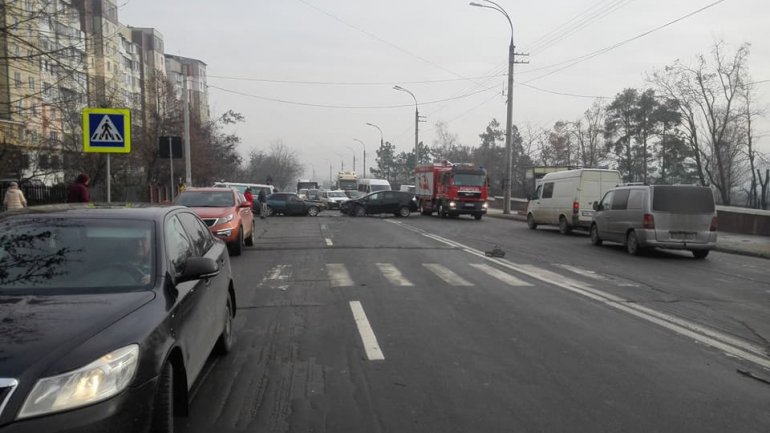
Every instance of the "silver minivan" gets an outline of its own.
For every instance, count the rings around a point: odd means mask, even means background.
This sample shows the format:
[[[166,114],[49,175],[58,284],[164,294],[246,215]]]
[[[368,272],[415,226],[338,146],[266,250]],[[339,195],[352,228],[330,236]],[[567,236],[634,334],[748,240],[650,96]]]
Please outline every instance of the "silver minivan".
[[[619,242],[625,245],[629,254],[637,255],[644,249],[653,247],[690,250],[695,257],[701,259],[706,257],[717,241],[717,220],[714,200],[712,190],[706,187],[683,185],[635,185],[618,187],[608,191],[599,203],[595,205],[595,211],[590,230],[591,241],[595,245],[601,245],[603,241]]]

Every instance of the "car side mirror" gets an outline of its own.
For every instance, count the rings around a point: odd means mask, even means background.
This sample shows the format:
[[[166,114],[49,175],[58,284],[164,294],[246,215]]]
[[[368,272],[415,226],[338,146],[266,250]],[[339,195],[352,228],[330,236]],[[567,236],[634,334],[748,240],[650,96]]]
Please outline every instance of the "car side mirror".
[[[187,259],[184,267],[184,271],[177,277],[176,282],[178,283],[195,280],[213,277],[219,274],[220,270],[216,261],[210,258],[204,257],[192,257]]]
[[[600,203],[595,201],[592,206],[594,211],[597,211],[602,210],[602,207]]]

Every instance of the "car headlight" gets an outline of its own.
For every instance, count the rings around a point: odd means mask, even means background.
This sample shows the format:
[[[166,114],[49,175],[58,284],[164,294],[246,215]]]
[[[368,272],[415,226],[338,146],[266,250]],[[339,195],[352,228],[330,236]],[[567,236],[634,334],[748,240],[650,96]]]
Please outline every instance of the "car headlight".
[[[485,202],[482,204],[482,208],[485,209],[489,208],[488,207],[488,203],[486,202]]]
[[[39,379],[26,399],[17,418],[24,418],[81,407],[107,399],[116,395],[125,389],[133,379],[138,363],[139,345],[133,344],[114,351],[79,369],[60,375]]]
[[[449,201],[449,206],[451,207],[455,207],[456,205],[456,203],[452,201],[450,203]]]
[[[215,224],[216,225],[224,224],[229,222],[233,220],[234,216],[234,214],[229,214],[229,215],[222,217],[218,218]]]

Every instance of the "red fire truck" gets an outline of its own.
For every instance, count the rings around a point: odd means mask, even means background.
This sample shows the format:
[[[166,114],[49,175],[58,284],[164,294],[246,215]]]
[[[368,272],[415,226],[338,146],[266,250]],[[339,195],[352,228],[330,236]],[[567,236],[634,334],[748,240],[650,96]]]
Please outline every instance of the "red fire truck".
[[[430,215],[436,211],[441,218],[454,217],[463,214],[470,214],[479,221],[487,211],[488,185],[486,170],[473,164],[454,164],[444,160],[444,162],[417,166],[416,171],[416,177],[415,194],[422,209],[422,215]]]

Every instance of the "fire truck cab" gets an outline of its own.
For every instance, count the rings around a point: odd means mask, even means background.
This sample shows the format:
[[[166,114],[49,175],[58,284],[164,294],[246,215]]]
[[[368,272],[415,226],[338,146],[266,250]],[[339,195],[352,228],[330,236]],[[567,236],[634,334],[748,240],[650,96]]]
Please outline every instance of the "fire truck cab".
[[[430,215],[436,212],[441,218],[456,217],[463,214],[472,215],[476,220],[480,220],[487,211],[488,185],[487,173],[484,168],[469,163],[454,164],[447,161],[440,163],[421,165],[416,168],[416,177],[415,194],[421,207],[423,215]]]

